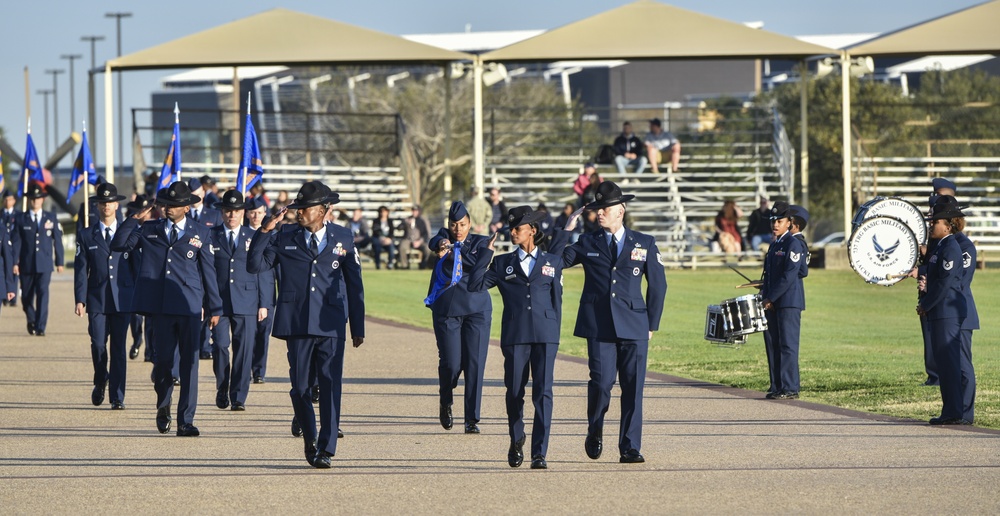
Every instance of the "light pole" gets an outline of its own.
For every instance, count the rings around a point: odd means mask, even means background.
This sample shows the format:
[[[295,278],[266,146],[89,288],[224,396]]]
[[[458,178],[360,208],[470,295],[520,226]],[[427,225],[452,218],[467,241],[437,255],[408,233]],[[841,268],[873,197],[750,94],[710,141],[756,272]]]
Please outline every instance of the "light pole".
[[[98,132],[95,128],[97,127],[96,117],[95,94],[94,76],[96,64],[96,54],[95,49],[97,41],[103,41],[106,37],[97,35],[81,36],[81,41],[88,41],[90,44],[90,55],[91,59],[90,66],[88,70],[88,120],[91,125],[92,133],[89,141],[91,148],[91,155],[96,157],[96,152]]]
[[[53,87],[52,91],[53,101],[53,136],[54,148],[58,147],[59,130],[58,123],[58,107],[57,98],[58,98],[57,78],[59,74],[65,73],[65,70],[59,69],[49,69],[44,72],[53,76]]]
[[[122,77],[120,70],[118,73],[118,119],[117,123],[118,135],[118,165],[122,174],[124,174],[123,157],[123,100]],[[121,37],[121,18],[128,18],[132,16],[132,12],[111,12],[105,14],[106,18],[116,18],[117,57],[122,56]]]
[[[48,101],[49,95],[55,93],[51,90],[44,89],[40,89],[35,92],[38,94],[43,95],[43,104],[44,108],[43,113],[44,129],[43,154],[48,157],[48,150],[47,148],[49,136],[48,125]]]
[[[75,112],[75,96],[74,73],[74,61],[77,59],[81,59],[83,56],[79,54],[64,54],[59,57],[69,60],[69,72],[70,108],[71,130],[76,121]]]

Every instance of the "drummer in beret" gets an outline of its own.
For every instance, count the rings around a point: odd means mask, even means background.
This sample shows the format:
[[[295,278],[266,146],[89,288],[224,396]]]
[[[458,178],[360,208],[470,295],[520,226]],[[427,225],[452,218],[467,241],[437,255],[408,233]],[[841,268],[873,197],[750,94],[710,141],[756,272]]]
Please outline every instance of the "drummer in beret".
[[[762,282],[761,295],[768,325],[768,336],[764,339],[768,358],[771,385],[765,397],[769,399],[794,399],[799,397],[800,384],[798,360],[801,313],[805,308],[804,290],[801,273],[802,265],[806,260],[808,251],[804,242],[794,237],[790,231],[793,217],[797,214],[787,202],[779,201],[773,205],[770,216],[774,240],[765,258]]]

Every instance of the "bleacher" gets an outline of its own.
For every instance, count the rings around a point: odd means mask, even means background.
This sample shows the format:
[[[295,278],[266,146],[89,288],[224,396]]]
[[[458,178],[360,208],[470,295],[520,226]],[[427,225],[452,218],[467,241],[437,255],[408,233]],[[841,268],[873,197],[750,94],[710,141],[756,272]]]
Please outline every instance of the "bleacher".
[[[912,202],[922,209],[926,207],[928,197],[931,192],[930,182],[933,177],[944,177],[956,182],[958,201],[968,205],[966,233],[977,245],[977,249],[989,259],[1000,255],[982,252],[1000,251],[1000,197],[996,196],[1000,188],[1000,158],[976,157],[862,157],[859,164],[860,173],[855,177],[856,187],[862,197],[858,202],[864,202],[876,196],[897,196]]]

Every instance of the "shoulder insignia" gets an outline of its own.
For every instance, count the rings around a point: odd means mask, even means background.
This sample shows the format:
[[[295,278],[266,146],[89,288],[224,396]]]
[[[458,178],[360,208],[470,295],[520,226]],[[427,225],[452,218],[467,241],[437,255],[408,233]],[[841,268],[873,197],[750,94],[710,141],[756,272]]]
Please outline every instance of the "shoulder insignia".
[[[947,271],[949,271],[953,268],[954,262],[952,261],[944,261],[942,264],[943,269]]]
[[[792,262],[799,262],[799,261],[801,257],[801,253],[790,252],[789,255]]]
[[[964,252],[963,255],[963,268],[967,269],[968,268],[972,265],[972,260],[971,256],[968,252]]]

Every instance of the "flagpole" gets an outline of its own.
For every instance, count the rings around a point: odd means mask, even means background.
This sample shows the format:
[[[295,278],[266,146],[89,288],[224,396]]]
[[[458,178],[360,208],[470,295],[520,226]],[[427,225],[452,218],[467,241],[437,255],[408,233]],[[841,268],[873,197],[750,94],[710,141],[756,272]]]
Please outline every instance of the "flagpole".
[[[27,213],[27,199],[26,194],[29,177],[27,169],[27,163],[23,163],[22,175],[23,179],[21,187],[22,189],[22,212]],[[30,137],[31,131],[31,121],[30,116],[28,117],[27,132]],[[25,150],[26,154],[27,154],[27,149]]]
[[[84,182],[84,198],[83,202],[84,206],[84,227],[89,228],[89,170],[85,167],[83,172]],[[83,121],[83,129],[84,137],[86,137],[86,121]]]
[[[246,196],[247,170],[244,166],[240,188],[240,193]],[[251,113],[251,92],[248,91],[247,110],[247,116],[249,117]],[[249,131],[249,126],[245,127],[245,131]],[[246,142],[246,135],[244,135],[244,146]],[[244,147],[243,154],[245,157],[246,150]],[[241,162],[243,161],[241,158]],[[238,173],[239,176],[239,170]]]
[[[175,102],[175,107],[174,111],[175,117],[175,125],[179,125],[179,109],[178,104],[179,103]],[[181,167],[182,165],[178,159],[177,168],[177,173],[175,181],[182,181],[181,172]],[[179,129],[178,132],[178,139],[175,143],[178,147],[180,144],[179,138],[180,140]],[[179,154],[178,152],[178,157],[180,157]]]

